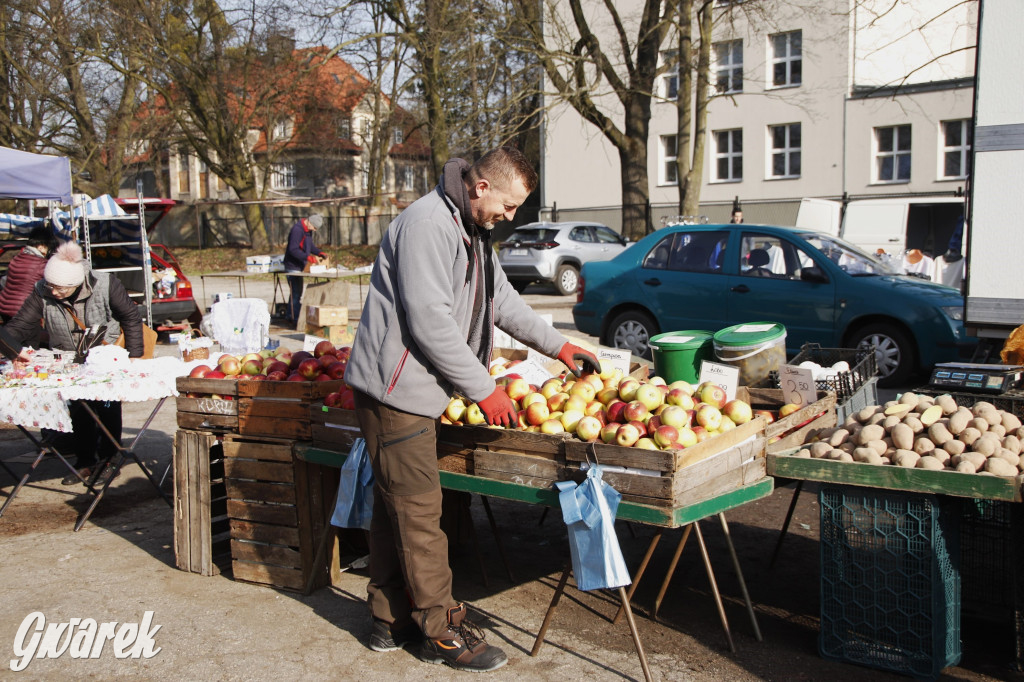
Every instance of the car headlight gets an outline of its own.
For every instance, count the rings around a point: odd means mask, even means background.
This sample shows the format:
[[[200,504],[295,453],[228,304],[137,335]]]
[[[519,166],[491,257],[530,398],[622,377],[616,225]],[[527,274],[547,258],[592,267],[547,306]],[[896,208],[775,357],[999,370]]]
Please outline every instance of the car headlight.
[[[962,321],[964,318],[964,310],[963,306],[945,306],[941,308],[946,315],[952,319],[958,321]]]

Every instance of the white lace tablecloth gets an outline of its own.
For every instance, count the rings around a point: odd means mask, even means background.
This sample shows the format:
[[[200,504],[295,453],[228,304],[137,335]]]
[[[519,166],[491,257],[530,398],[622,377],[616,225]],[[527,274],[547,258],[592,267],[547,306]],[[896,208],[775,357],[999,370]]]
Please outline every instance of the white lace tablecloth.
[[[35,428],[45,428],[63,432],[72,432],[68,401],[87,399],[105,401],[142,402],[178,395],[175,384],[178,376],[187,375],[193,365],[170,356],[148,360],[137,360],[121,370],[102,370],[83,365],[73,374],[52,375],[47,378],[10,379],[6,376],[0,377],[0,421]]]

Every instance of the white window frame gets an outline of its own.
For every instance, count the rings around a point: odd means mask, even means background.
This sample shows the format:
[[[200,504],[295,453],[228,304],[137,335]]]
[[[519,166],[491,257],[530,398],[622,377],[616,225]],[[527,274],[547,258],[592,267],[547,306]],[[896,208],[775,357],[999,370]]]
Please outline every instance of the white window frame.
[[[770,52],[770,67],[767,74],[767,88],[774,88],[799,87],[802,83],[802,30],[798,30],[769,35],[768,44]],[[775,83],[775,69],[776,65],[783,65],[785,69],[785,80],[781,83]],[[776,38],[785,38],[784,52],[780,54],[776,50]],[[799,81],[794,81],[793,74],[793,64],[799,64],[800,70]],[[795,52],[793,45],[795,35],[800,38],[800,46]]]
[[[664,50],[659,53],[659,63],[662,67],[669,62],[676,61],[677,63],[676,67],[672,70],[664,72],[659,79],[659,96],[666,101],[674,101],[678,99],[679,79],[679,68],[676,50]]]
[[[676,165],[678,150],[678,137],[674,135],[663,135],[659,137],[659,185],[666,186],[677,186],[679,182]]]
[[[413,191],[415,188],[415,171],[414,167],[410,165],[405,167],[403,170],[403,191]]]
[[[770,179],[793,179],[801,177],[802,168],[802,128],[800,123],[768,125],[768,138],[767,143],[768,149],[767,160],[768,164],[766,176]],[[785,170],[783,174],[775,175],[774,170],[774,160],[777,155],[782,155],[785,160]],[[785,139],[784,146],[776,148],[774,144],[774,131],[780,128],[785,129]],[[792,173],[793,155],[799,155],[801,160],[800,164],[801,172]],[[794,146],[791,141],[793,129],[800,130],[800,145]]]
[[[939,160],[938,177],[942,180],[955,180],[966,179],[969,173],[972,144],[971,134],[972,130],[969,119],[940,121],[939,133]],[[958,154],[961,173],[957,175],[948,175],[946,168],[946,156],[952,154]],[[959,126],[961,143],[957,145],[946,145],[947,129],[954,125]]]
[[[714,93],[719,94],[731,94],[743,92],[743,52],[742,39],[723,41],[713,44],[714,58],[713,62],[714,84]],[[724,72],[728,86],[726,89],[721,89],[717,86]],[[727,48],[726,59],[721,61],[719,53],[719,48]],[[738,42],[739,48],[738,61],[733,62],[734,48]],[[738,83],[738,87],[731,87],[734,81]]]
[[[286,118],[284,119],[279,119],[274,122],[272,130],[272,140],[277,141],[290,139],[291,135],[291,121]]]
[[[872,137],[873,163],[873,182],[877,184],[904,184],[910,182],[912,173],[912,128],[910,124],[901,124],[890,126],[879,126],[874,128]],[[880,135],[886,130],[892,137],[892,150],[881,150],[880,145]],[[892,160],[892,178],[886,178],[882,176],[882,163],[888,159]],[[905,149],[899,147],[899,133],[901,128],[906,128],[908,132],[907,139],[907,145]],[[909,159],[908,172],[905,178],[899,177],[900,161],[904,158]]]
[[[398,145],[403,144],[404,138],[404,133],[401,127],[393,127],[393,144]]]
[[[711,131],[714,148],[713,168],[714,182],[720,183],[737,182],[742,182],[742,166],[743,162],[742,139],[742,128]],[[719,172],[719,160],[727,160],[728,172],[728,177],[720,177]],[[732,177],[733,161],[738,158],[740,162],[740,177]],[[721,135],[726,135],[728,139],[727,149],[723,150],[719,145]],[[739,133],[740,145],[739,151],[735,150],[736,133]]]
[[[293,189],[296,185],[296,170],[294,162],[278,162],[271,165],[270,170],[270,185],[271,189],[280,190]]]

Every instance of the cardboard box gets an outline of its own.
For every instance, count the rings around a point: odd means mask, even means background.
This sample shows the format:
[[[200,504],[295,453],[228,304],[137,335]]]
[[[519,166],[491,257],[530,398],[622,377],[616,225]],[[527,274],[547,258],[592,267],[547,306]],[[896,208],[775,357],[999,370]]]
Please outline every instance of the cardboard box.
[[[346,326],[348,323],[348,307],[337,306],[311,305],[307,307],[306,324],[319,327],[326,326]]]
[[[269,268],[270,272],[284,272],[284,265],[283,261],[284,257],[284,254],[278,254],[276,255],[272,255],[270,258]]]
[[[254,256],[246,257],[246,271],[250,273],[265,273],[270,272],[271,257],[268,255],[260,255]]]
[[[316,265],[307,262],[304,267],[304,272],[315,272],[320,271],[320,272],[331,267],[331,261],[329,256],[325,255],[322,259],[320,259]]]
[[[349,325],[341,325],[327,326],[307,325],[306,331],[306,335],[331,341],[336,346],[340,346],[351,345],[354,340],[354,329]]]

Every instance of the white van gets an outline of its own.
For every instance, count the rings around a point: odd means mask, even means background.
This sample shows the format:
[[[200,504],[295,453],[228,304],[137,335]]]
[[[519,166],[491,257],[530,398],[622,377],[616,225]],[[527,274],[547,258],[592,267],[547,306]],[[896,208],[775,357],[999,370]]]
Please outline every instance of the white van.
[[[920,249],[925,255],[934,258],[947,252],[951,238],[964,216],[964,197],[895,197],[894,198],[858,199],[849,201],[840,222],[841,202],[818,199],[802,199],[795,226],[839,236],[873,254],[882,251],[899,258],[909,249]],[[962,244],[966,243],[964,235]]]

